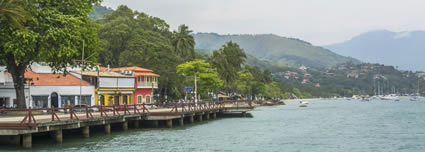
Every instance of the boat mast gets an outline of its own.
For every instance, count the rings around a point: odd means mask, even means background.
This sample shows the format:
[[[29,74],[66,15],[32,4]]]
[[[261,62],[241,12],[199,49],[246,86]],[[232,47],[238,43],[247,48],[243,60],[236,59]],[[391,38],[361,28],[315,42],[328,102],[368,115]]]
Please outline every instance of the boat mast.
[[[419,79],[418,77],[417,84],[417,94],[415,95],[419,96]]]

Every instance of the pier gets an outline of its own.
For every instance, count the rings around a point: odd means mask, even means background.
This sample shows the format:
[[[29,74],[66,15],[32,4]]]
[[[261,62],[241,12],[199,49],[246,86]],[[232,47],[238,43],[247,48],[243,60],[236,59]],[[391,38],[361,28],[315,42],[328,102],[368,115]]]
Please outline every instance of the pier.
[[[0,144],[15,145],[21,146],[25,148],[32,148],[32,135],[36,133],[47,133],[60,145],[63,141],[63,130],[77,129],[81,129],[82,138],[90,138],[90,127],[100,126],[106,135],[111,133],[111,125],[117,125],[121,127],[123,131],[128,130],[130,124],[134,128],[139,128],[141,123],[148,123],[152,128],[160,127],[160,123],[171,129],[174,125],[183,126],[185,122],[193,123],[196,121],[202,121],[211,119],[215,119],[218,115],[233,113],[240,113],[243,117],[249,111],[254,108],[249,101],[221,101],[217,102],[180,103],[162,104],[140,104],[128,105],[79,107],[59,108],[54,107],[38,109],[0,109],[1,116],[0,117]]]

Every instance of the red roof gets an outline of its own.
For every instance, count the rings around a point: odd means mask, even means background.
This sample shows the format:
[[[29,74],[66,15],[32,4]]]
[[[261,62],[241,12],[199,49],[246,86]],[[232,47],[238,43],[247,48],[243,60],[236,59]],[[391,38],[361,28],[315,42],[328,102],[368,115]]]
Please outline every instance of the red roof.
[[[100,71],[107,71],[107,68],[105,67],[100,67]]]
[[[160,75],[152,73],[136,72],[134,74],[138,76],[152,76],[159,77]]]
[[[131,67],[127,67],[113,68],[109,69],[114,72],[121,71],[127,71],[142,72],[152,72],[152,70],[139,67],[135,66]]]
[[[114,72],[125,71],[133,71],[134,73],[134,75],[148,76],[152,76],[159,77],[160,75],[153,73],[152,73],[153,71],[149,69],[142,68],[140,67],[135,66],[131,67],[124,67],[116,68],[112,68],[109,70]]]
[[[41,73],[34,73],[33,71],[29,70],[28,69],[25,73],[25,78],[32,78],[34,85],[43,86],[79,86],[81,81],[81,85],[84,86],[89,86],[91,85],[87,82],[83,80],[80,81],[80,79],[76,77],[71,74],[67,74],[65,77],[63,74]]]

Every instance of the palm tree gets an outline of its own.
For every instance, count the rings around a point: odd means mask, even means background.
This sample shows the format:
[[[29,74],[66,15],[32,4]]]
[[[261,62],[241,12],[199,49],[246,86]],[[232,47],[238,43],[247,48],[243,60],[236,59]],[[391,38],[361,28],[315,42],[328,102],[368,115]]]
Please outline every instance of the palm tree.
[[[23,24],[30,18],[29,12],[25,11],[24,6],[26,2],[27,1],[21,0],[0,0],[0,19],[3,18],[6,20],[10,27],[17,28],[23,28]]]
[[[191,32],[193,31],[189,30],[189,27],[183,24],[181,25],[180,25],[177,32],[175,31],[173,32],[172,41],[172,45],[174,46],[174,50],[177,55],[187,60],[193,60],[195,56],[194,45],[195,45],[195,41],[193,36],[189,34],[193,33]]]
[[[234,42],[230,41],[223,45],[223,47],[218,50],[213,52],[212,63],[213,65],[217,70],[222,80],[224,80],[227,94],[231,93],[230,92],[230,85],[236,80],[238,76],[237,72],[239,72],[242,68],[241,66],[245,63],[246,55],[243,50],[244,49],[241,49],[237,43],[232,43]]]

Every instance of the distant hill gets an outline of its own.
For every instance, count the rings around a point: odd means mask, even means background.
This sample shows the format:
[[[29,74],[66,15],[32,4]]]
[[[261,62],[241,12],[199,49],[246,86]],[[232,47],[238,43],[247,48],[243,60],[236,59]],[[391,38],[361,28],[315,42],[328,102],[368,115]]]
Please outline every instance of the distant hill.
[[[113,9],[105,7],[106,6],[97,5],[92,6],[94,7],[94,9],[89,16],[89,18],[94,19],[98,19],[103,18],[105,14],[107,14],[112,13]]]
[[[280,65],[304,65],[312,67],[320,67],[318,68],[328,67],[347,62],[360,63],[358,60],[342,56],[320,47],[314,46],[307,42],[297,39],[282,37],[276,35],[270,34],[248,35],[221,35],[213,33],[196,33],[194,36],[196,44],[195,49],[203,49],[211,51],[219,49],[224,43],[231,40],[239,44],[244,51],[248,54],[263,60],[273,62]]]
[[[425,64],[424,60],[425,56],[425,31],[399,32],[400,33],[384,30],[380,30],[378,31],[368,32],[355,37],[350,40],[341,43],[330,45],[324,47],[342,55],[349,56],[359,59],[363,61],[374,63],[380,63],[388,65],[392,65],[397,66],[401,69],[408,70],[418,70],[425,71]]]
[[[252,66],[256,66],[263,70],[266,69],[267,69],[273,73],[287,71],[295,71],[299,68],[294,66],[281,65],[275,64],[277,63],[261,60],[251,55],[247,55],[246,62],[246,64]],[[196,49],[196,53],[197,52],[201,55],[210,57],[212,56],[212,52],[204,49]]]

